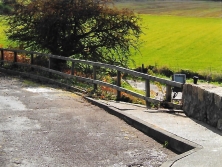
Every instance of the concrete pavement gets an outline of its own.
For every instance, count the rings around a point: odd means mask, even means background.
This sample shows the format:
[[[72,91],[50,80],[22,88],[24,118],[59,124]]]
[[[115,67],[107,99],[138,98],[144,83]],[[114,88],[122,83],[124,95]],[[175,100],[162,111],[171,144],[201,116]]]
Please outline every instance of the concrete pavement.
[[[161,144],[127,124],[113,115],[109,114],[102,109],[85,101],[81,96],[59,89],[54,89],[55,85],[48,86],[39,84],[26,80],[4,76],[0,74],[0,167],[93,167],[104,167],[108,166],[113,167],[124,167],[129,166],[134,167],[142,166],[146,167],[159,166],[170,158],[175,156],[176,154],[169,150],[164,148]]]
[[[167,147],[181,154],[175,157],[162,164],[162,167],[170,166],[177,167],[212,167],[210,166],[218,167],[222,166],[221,162],[222,156],[222,132],[203,123],[189,118],[184,115],[180,110],[175,111],[169,110],[147,110],[145,106],[130,104],[121,102],[97,100],[86,97],[86,99],[95,105],[99,106],[105,109],[112,114],[117,116],[141,131],[162,143]],[[29,111],[22,104],[18,103],[17,99],[12,99],[16,104],[16,110],[19,105],[21,111]],[[16,87],[15,91],[10,91],[14,94],[19,93],[17,89],[17,83],[11,84]],[[52,96],[44,93],[46,99],[53,101]],[[39,110],[39,105],[36,104],[32,107],[36,107],[35,109]],[[4,107],[11,107],[12,110],[14,110],[13,106],[6,106]],[[9,84],[1,89],[8,88]],[[4,102],[4,97],[0,101]],[[51,106],[55,109],[54,105]],[[46,107],[49,107],[48,103]],[[12,119],[9,116],[8,119]],[[17,164],[17,160],[16,162],[13,164]],[[25,95],[23,98],[26,99]],[[45,105],[40,106],[44,107]],[[7,91],[6,94],[8,96]],[[0,144],[0,148],[2,147]]]
[[[222,166],[221,158],[222,160],[222,132],[206,124],[193,119],[187,118],[180,110],[174,111],[166,110],[147,110],[144,106],[132,104],[121,102],[98,100],[87,98],[90,102],[94,104],[104,108],[111,113],[119,117],[136,128],[142,131],[148,135],[161,142],[166,144],[166,146],[180,153],[182,153],[161,165],[164,167],[166,166],[181,167],[212,167],[210,166],[218,167]]]

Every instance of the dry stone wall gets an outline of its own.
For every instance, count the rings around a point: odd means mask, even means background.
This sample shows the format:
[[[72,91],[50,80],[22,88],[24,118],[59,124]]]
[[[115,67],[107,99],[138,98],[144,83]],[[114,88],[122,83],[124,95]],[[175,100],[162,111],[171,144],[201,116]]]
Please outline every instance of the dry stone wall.
[[[222,130],[222,88],[220,87],[215,86],[207,84],[205,85],[185,84],[184,83],[183,91],[183,95],[182,99],[183,105],[183,109],[186,115],[195,119],[205,122],[210,125],[216,127],[221,130]]]

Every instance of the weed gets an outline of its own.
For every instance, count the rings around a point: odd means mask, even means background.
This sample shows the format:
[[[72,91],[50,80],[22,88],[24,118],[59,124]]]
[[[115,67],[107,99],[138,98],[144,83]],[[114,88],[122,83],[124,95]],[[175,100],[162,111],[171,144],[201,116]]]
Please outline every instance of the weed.
[[[169,144],[168,141],[165,141],[163,145],[164,148],[167,148]]]
[[[23,84],[27,86],[34,86],[39,85],[37,83],[29,80],[23,80]]]

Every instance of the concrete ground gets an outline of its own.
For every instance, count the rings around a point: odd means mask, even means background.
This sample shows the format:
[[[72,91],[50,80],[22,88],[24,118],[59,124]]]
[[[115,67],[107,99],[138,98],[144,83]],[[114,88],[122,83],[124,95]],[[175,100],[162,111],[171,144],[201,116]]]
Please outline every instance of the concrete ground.
[[[159,88],[154,84],[150,84],[150,90],[156,93],[154,94],[156,95],[155,97],[156,99],[160,99],[163,100],[165,95],[166,87],[164,86],[161,87],[162,90],[159,89],[161,88]],[[127,82],[133,87],[139,90],[141,90],[145,91],[145,81],[128,80],[127,80],[125,81]],[[176,100],[181,100],[182,98],[182,92],[177,92],[175,97],[173,97],[174,96],[174,92],[172,92],[172,95],[173,99]]]
[[[154,110],[148,109],[144,106],[112,101],[106,101],[93,99],[86,97],[84,98],[91,103],[87,103],[82,97],[72,93],[56,89],[41,87],[37,85],[30,86],[24,85],[24,82],[8,78],[0,77],[0,111],[1,115],[0,122],[0,166],[106,166],[159,166],[166,167],[170,166],[175,167],[221,167],[222,151],[222,132],[208,125],[193,119],[188,118],[179,110],[168,110],[164,109]],[[115,117],[105,112],[100,108],[104,108],[108,112],[120,118],[132,126],[143,132],[141,133]],[[163,146],[174,150],[181,154],[177,155],[169,150],[163,148]],[[162,143],[162,145],[156,142],[144,134],[148,135]]]
[[[145,166],[143,167],[159,166],[168,160],[178,155],[162,146],[164,145],[157,142],[143,133],[133,128],[118,118],[109,114],[102,109],[85,101],[81,96],[60,89],[56,89],[33,83],[27,80],[20,80],[15,78],[9,77],[2,73],[0,73],[0,167],[37,167],[41,166],[58,167],[72,167],[76,166],[81,167],[88,166],[92,167],[105,166]]]
[[[150,136],[152,136],[158,140],[167,142],[169,146],[174,149],[182,152],[181,154],[164,163],[162,166],[164,167],[168,166],[177,167],[221,167],[222,165],[221,161],[222,157],[222,132],[206,124],[193,119],[187,117],[182,113],[178,110],[174,112],[167,110],[148,110],[143,106],[120,102],[88,99],[101,107],[102,106],[108,110],[113,114],[121,118],[133,126],[137,128]],[[186,147],[190,145],[194,148]]]

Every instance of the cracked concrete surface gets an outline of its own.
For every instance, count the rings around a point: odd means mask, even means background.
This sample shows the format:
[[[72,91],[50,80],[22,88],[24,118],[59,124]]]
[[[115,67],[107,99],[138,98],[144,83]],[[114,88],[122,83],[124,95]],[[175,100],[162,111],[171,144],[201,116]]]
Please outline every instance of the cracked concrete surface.
[[[23,167],[31,167],[48,166],[52,167],[63,166],[67,167],[80,166],[135,166],[159,166],[168,159],[176,155],[169,150],[165,149],[162,145],[113,116],[105,112],[104,110],[90,104],[77,95],[72,93],[48,87],[41,87],[38,85],[27,85],[21,80],[14,78],[0,75],[0,167],[16,166]]]

